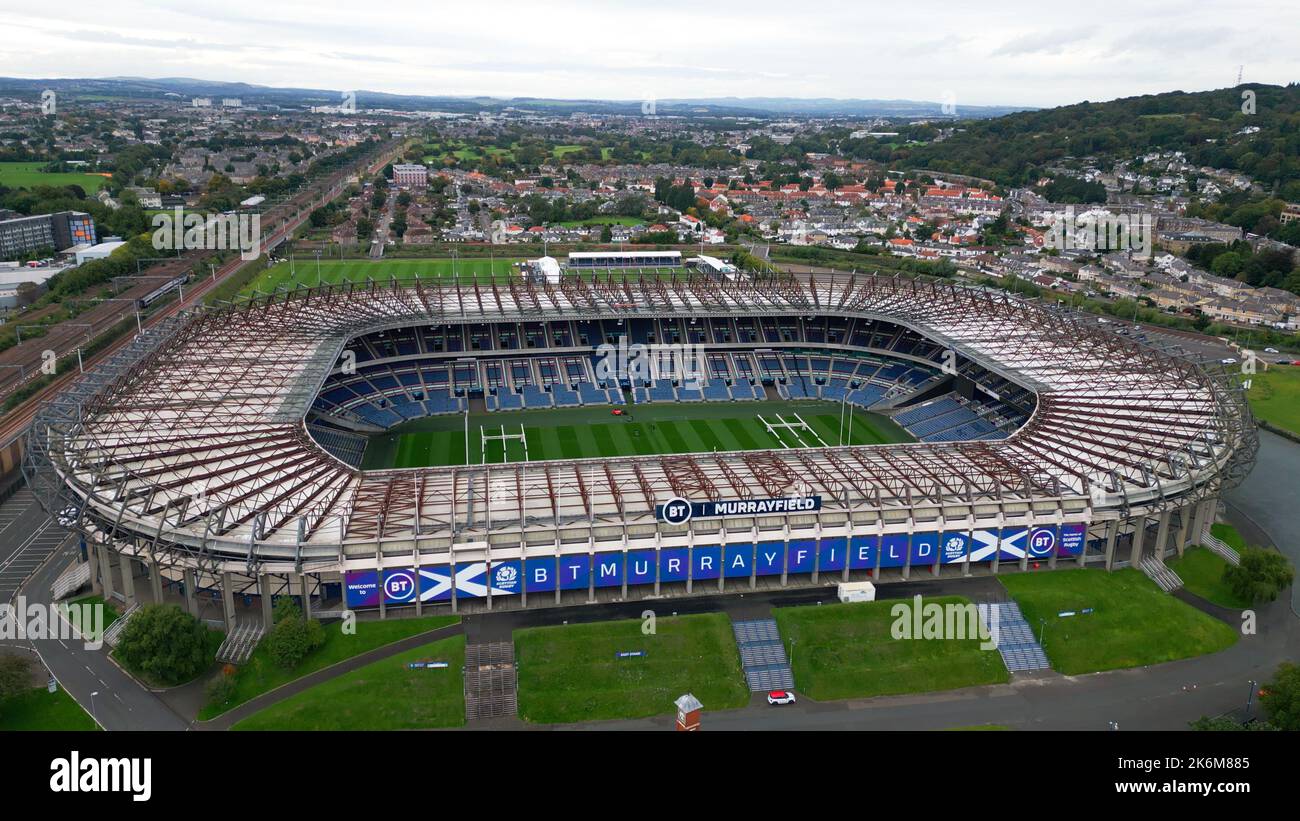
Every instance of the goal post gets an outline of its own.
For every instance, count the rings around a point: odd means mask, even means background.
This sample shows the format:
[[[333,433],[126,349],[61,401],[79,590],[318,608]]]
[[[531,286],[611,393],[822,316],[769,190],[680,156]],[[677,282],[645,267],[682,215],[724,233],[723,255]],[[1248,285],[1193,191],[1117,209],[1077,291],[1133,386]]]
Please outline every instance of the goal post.
[[[793,419],[786,419],[781,413],[775,413],[775,422],[768,419],[761,414],[757,414],[757,419],[784,449],[790,447],[783,434],[789,435],[801,447],[814,447],[814,441],[823,447],[828,446],[820,435],[797,413],[792,414]]]
[[[499,428],[499,432],[489,433],[487,427],[480,425],[481,464],[486,464],[489,443],[500,442],[502,446],[502,463],[509,463],[509,443],[513,441],[520,443],[523,453],[523,462],[529,462],[527,439],[524,426],[520,424],[518,433],[508,433],[503,423]]]

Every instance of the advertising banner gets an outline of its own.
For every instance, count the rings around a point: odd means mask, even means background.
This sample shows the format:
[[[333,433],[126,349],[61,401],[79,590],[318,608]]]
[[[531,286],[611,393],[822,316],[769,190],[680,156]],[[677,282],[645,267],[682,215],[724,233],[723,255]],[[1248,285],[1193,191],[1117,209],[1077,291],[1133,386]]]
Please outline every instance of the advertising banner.
[[[811,573],[814,568],[816,542],[808,538],[802,540],[792,540],[788,543],[787,554],[787,573]]]
[[[724,575],[728,578],[747,578],[751,576],[754,565],[754,544],[750,543],[726,544],[724,558]]]
[[[756,570],[757,575],[779,575],[783,572],[785,548],[785,543],[780,541],[765,541],[758,543],[757,549]]]
[[[627,568],[627,585],[646,584],[653,584],[656,579],[656,556],[654,550],[638,550],[628,552],[626,560]]]
[[[697,545],[692,552],[692,578],[696,580],[707,580],[716,579],[721,575],[722,549],[721,545]]]
[[[849,563],[852,570],[870,570],[876,566],[878,547],[878,536],[855,536],[851,538],[850,543]]]
[[[848,547],[848,541],[845,537],[822,538],[819,543],[818,568],[819,572],[830,572],[843,570],[847,561]]]

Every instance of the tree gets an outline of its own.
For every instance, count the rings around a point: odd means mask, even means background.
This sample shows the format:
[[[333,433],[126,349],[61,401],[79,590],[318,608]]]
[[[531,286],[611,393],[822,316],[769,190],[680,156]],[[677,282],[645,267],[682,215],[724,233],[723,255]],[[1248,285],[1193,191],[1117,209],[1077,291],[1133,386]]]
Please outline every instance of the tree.
[[[1282,730],[1300,730],[1300,666],[1284,661],[1275,673],[1274,679],[1263,686],[1260,700],[1270,724]]]
[[[274,616],[276,624],[264,641],[267,651],[276,663],[286,669],[293,669],[309,654],[321,646],[324,641],[323,628],[317,619],[308,620],[304,618],[295,601],[288,598],[284,598],[276,603]]]
[[[1254,722],[1244,725],[1227,716],[1204,716],[1188,724],[1191,729],[1197,731],[1257,731],[1276,730],[1277,728],[1267,722]]]
[[[1289,586],[1294,578],[1294,571],[1285,557],[1276,551],[1247,547],[1241,555],[1240,565],[1228,565],[1223,572],[1223,580],[1238,598],[1253,602],[1263,602],[1275,600],[1279,592]]]
[[[175,604],[143,606],[126,624],[116,650],[117,655],[129,669],[143,673],[151,680],[167,685],[178,684],[192,679],[212,662],[208,631],[204,624]]]

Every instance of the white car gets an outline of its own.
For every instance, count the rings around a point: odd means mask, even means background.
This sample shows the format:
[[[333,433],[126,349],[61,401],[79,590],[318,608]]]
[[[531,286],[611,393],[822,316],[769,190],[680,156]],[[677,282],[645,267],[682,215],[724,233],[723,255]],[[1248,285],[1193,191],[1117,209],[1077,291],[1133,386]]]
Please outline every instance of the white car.
[[[1270,347],[1264,349],[1264,353],[1275,354],[1280,353],[1277,349]]]
[[[1229,357],[1221,360],[1221,364],[1228,365],[1234,364],[1238,361],[1235,358]]]
[[[785,690],[768,691],[767,698],[769,705],[782,705],[796,703],[794,692]]]

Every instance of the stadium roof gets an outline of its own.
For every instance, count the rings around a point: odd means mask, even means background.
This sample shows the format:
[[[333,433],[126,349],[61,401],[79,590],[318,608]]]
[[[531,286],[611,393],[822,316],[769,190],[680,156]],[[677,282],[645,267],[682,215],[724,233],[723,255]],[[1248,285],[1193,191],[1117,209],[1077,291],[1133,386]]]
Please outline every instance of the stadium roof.
[[[698,499],[763,498],[803,491],[824,496],[824,509],[875,509],[905,516],[946,504],[1076,499],[1101,518],[1132,505],[1152,505],[1215,488],[1249,440],[1249,413],[1235,384],[1177,356],[1099,329],[1092,318],[1071,315],[1005,294],[937,281],[841,274],[728,282],[697,275],[641,280],[566,277],[560,285],[523,283],[438,285],[416,281],[328,286],[263,295],[241,305],[205,309],[137,341],[132,352],[48,408],[36,424],[31,449],[54,466],[66,496],[100,521],[163,542],[269,559],[337,558],[342,553],[412,548],[419,539],[487,541],[490,534],[559,528],[568,523],[654,525],[654,505],[675,496]],[[328,455],[305,431],[304,414],[350,339],[364,333],[410,325],[517,320],[720,315],[858,315],[901,323],[1038,392],[1038,408],[1024,427],[1005,440],[597,459],[360,472]]]

